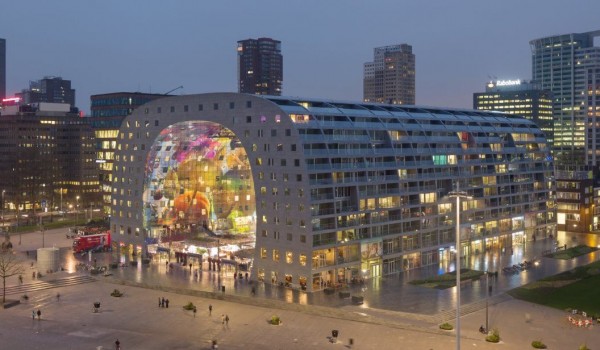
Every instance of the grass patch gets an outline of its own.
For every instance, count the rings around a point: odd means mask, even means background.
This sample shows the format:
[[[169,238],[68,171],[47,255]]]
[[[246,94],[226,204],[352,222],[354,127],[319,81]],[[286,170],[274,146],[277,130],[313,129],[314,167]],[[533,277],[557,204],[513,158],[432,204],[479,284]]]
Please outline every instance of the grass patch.
[[[584,245],[580,245],[575,247],[570,248],[547,255],[547,257],[558,259],[562,259],[566,260],[574,258],[598,250],[598,247],[591,247]]]
[[[439,327],[440,329],[445,330],[453,330],[453,325],[447,322],[442,324]]]
[[[548,277],[521,287],[512,290],[508,292],[513,297],[534,303],[544,305],[563,310],[571,308],[582,310],[590,314],[600,314],[600,304],[596,302],[600,297],[600,290],[597,285],[600,285],[600,260],[591,264],[584,266],[553,276]]]
[[[450,288],[456,286],[456,275],[455,271],[451,272],[425,279],[418,280],[414,280],[409,282],[411,284],[429,288],[444,289]],[[473,280],[478,280],[485,273],[477,270],[461,269],[461,275],[460,277],[461,281]]]

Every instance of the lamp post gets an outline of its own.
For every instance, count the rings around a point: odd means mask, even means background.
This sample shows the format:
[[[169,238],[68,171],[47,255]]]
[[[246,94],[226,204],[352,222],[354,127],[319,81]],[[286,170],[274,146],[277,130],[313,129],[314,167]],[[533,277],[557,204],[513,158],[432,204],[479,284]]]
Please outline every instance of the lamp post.
[[[456,310],[456,349],[460,350],[460,303],[461,305],[460,296],[461,281],[460,278],[460,256],[461,252],[460,231],[460,198],[469,199],[473,198],[463,191],[459,191],[459,183],[457,182],[456,186],[457,190],[449,192],[448,196],[456,199],[456,209],[455,207],[456,215],[456,240],[455,244],[456,248],[456,254],[455,258],[456,262],[456,285],[457,289]]]
[[[79,219],[79,202],[80,196],[78,196],[80,195],[76,196],[76,218],[78,222]]]
[[[489,272],[487,271],[485,272],[486,280],[486,291],[485,289],[486,297],[486,314],[485,312],[486,317],[485,328],[486,332],[489,332],[489,328],[488,321],[489,320],[488,315],[488,306],[489,288]]]

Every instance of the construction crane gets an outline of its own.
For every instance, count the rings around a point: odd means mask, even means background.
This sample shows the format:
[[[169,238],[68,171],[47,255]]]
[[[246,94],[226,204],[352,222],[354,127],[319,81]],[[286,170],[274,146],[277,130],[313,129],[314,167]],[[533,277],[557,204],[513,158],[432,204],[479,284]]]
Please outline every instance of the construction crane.
[[[173,92],[180,89],[183,89],[183,86],[178,86],[180,87],[177,87],[165,93],[164,94],[164,95],[168,95]]]

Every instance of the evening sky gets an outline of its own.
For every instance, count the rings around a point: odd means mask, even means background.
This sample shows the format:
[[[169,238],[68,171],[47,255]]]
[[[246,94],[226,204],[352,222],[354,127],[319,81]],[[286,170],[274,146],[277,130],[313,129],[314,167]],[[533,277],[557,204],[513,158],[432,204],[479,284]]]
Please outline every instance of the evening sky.
[[[531,75],[531,59],[530,40],[546,36],[600,29],[600,0],[428,0],[412,1],[390,0],[310,0],[296,1],[274,0],[106,0],[102,1],[80,0],[14,0],[0,4],[0,37],[7,39],[7,94],[13,94],[28,86],[30,80],[37,80],[45,76],[59,76],[71,80],[77,94],[77,106],[89,113],[89,95],[121,91],[163,93],[182,85],[174,94],[237,91],[236,41],[249,38],[270,37],[281,41],[284,60],[283,95],[329,98],[358,101],[362,99],[363,63],[373,60],[373,47],[406,43],[412,45],[416,58],[416,102],[420,105],[472,108],[472,92],[482,91],[489,78],[510,79],[529,79]]]

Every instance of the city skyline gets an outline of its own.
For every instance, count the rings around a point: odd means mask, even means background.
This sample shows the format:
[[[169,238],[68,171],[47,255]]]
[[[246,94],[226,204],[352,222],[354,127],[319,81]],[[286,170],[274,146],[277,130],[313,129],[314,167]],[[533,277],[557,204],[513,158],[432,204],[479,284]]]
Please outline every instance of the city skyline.
[[[120,91],[163,93],[180,86],[179,94],[191,94],[215,91],[236,91],[236,42],[253,37],[275,37],[284,45],[286,58],[284,95],[327,98],[359,101],[362,95],[363,62],[370,61],[374,47],[409,43],[418,59],[416,70],[416,104],[470,109],[472,93],[479,90],[483,82],[495,76],[501,79],[531,78],[531,61],[530,40],[562,33],[579,33],[598,29],[596,18],[600,3],[578,0],[568,7],[558,1],[548,1],[542,6],[514,1],[492,4],[467,1],[456,4],[435,1],[427,6],[380,1],[378,6],[355,1],[345,3],[342,8],[338,2],[324,3],[310,1],[299,4],[281,4],[274,1],[211,3],[180,2],[174,5],[151,1],[142,8],[132,3],[85,4],[72,1],[50,4],[40,1],[11,4],[12,10],[0,13],[0,37],[7,39],[7,94],[11,95],[27,87],[29,81],[48,75],[56,75],[72,81],[79,96],[77,107],[89,113],[89,95]],[[57,35],[55,30],[47,30],[53,23],[68,23],[68,28]],[[27,13],[28,30],[23,30],[22,18],[13,13]]]

